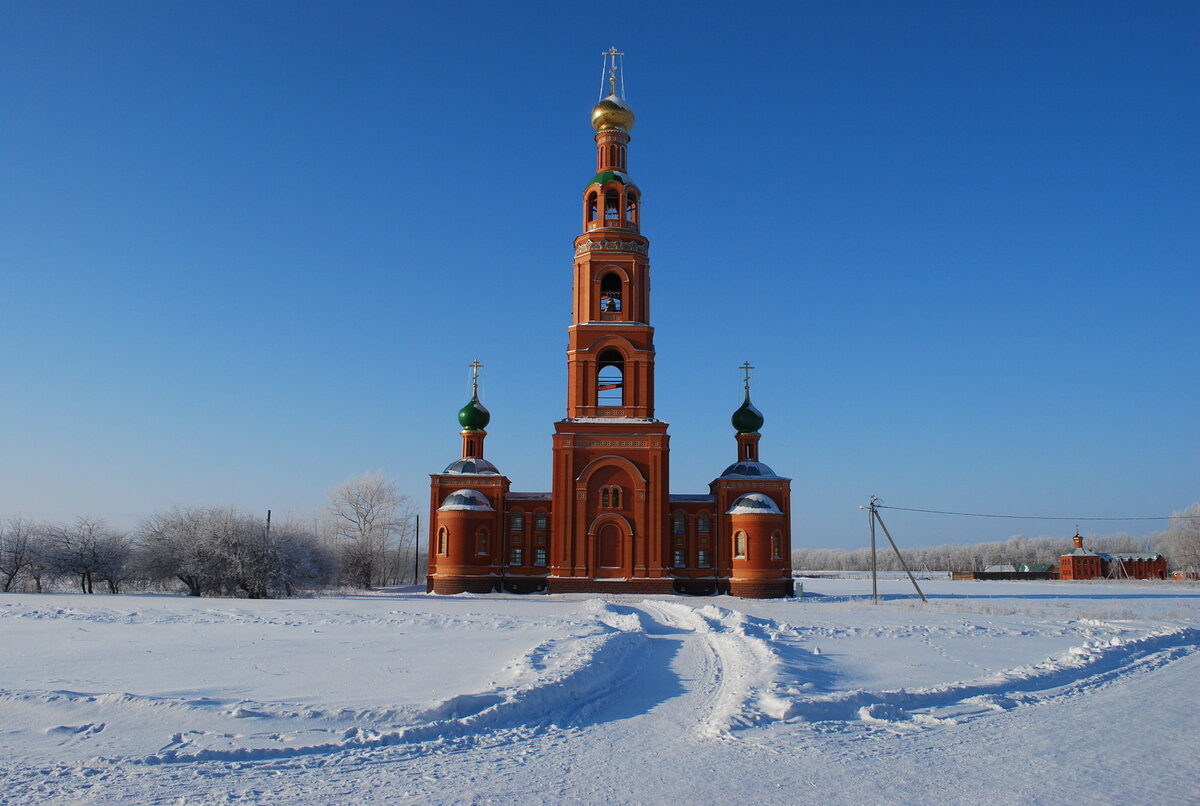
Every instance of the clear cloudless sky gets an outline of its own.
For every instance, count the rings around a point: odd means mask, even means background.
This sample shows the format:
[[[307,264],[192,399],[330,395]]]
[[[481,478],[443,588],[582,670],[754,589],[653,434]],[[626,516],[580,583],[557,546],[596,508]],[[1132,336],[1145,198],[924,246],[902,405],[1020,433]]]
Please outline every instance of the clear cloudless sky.
[[[794,545],[850,548],[866,541],[865,501],[874,493],[893,506],[1000,513],[1116,517],[1170,515],[1200,498],[1200,4],[1189,2],[438,3],[0,0],[0,514],[64,520],[86,513],[132,529],[146,514],[175,505],[230,504],[255,512],[310,514],[346,476],[382,468],[424,508],[429,475],[459,456],[456,412],[469,396],[469,361],[484,362],[483,398],[493,415],[487,453],[520,491],[549,490],[552,422],[564,415],[572,249],[595,156],[588,116],[600,90],[601,52],[614,44],[626,53],[626,96],[636,112],[629,169],[644,192],[644,233],[651,239],[659,417],[672,424],[672,493],[700,492],[736,455],[729,416],[741,401],[740,362],[754,363],[753,399],[765,416],[761,458],[793,481]],[[1073,532],[1074,523],[950,518],[890,512],[891,531],[908,546]],[[1163,522],[1082,522],[1084,532],[1148,534]]]

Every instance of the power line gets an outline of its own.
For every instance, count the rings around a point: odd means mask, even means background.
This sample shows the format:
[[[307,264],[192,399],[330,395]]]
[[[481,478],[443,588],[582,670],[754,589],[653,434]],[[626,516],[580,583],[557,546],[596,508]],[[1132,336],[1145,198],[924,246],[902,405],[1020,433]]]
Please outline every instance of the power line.
[[[933,514],[989,518],[1041,520],[1090,521],[1155,521],[1170,520],[1174,518],[1197,519],[1200,515],[1183,515],[1140,517],[1102,517],[1080,516],[1043,516],[977,513],[948,511],[891,506],[877,503],[875,507],[895,510]]]

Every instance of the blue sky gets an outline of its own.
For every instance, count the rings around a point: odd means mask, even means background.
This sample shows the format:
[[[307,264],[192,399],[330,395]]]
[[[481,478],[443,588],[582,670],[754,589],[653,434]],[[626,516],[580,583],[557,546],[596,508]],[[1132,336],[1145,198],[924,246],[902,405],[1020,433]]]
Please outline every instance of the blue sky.
[[[594,154],[588,115],[599,88],[601,52],[614,44],[626,53],[627,97],[637,114],[629,169],[644,192],[643,231],[651,239],[659,417],[671,423],[673,492],[701,492],[735,455],[729,416],[741,401],[740,362],[755,363],[754,400],[766,416],[761,458],[793,480],[794,545],[854,547],[866,540],[861,504],[873,493],[895,506],[1043,515],[1162,516],[1200,499],[1200,315],[1200,47],[1200,7],[1193,3],[760,3],[733,10],[725,3],[489,4],[482,3],[0,2],[0,513],[64,520],[85,512],[126,527],[171,504],[233,504],[252,511],[311,512],[342,478],[382,467],[424,507],[428,477],[458,456],[455,413],[469,395],[469,361],[484,361],[483,397],[493,414],[487,453],[520,491],[549,489],[551,423],[564,414],[572,250]],[[1074,523],[972,520],[891,514],[888,526],[907,545],[1072,532]],[[1083,531],[1147,533],[1162,523],[1083,523]]]

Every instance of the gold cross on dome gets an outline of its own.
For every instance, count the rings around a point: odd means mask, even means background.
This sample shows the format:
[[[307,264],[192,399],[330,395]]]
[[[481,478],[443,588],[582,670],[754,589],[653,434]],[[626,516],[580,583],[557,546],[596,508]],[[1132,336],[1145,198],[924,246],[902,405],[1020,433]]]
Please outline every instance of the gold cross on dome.
[[[479,370],[485,366],[476,359],[469,365],[472,371],[472,381],[473,393],[477,392],[478,382]]]
[[[613,45],[610,49],[602,54],[609,65],[609,73],[610,93],[616,96],[616,83],[617,57],[625,55],[624,53],[618,51]]]
[[[744,370],[744,385],[745,391],[749,392],[750,372],[751,370],[756,369],[747,360],[739,368]]]

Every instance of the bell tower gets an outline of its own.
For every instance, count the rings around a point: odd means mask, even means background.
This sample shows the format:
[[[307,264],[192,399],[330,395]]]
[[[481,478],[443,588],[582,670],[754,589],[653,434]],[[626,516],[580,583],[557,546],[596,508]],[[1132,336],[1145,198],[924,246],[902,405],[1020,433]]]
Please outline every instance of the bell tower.
[[[554,436],[552,590],[595,590],[587,584],[595,580],[646,580],[639,588],[658,590],[650,580],[660,580],[668,591],[665,534],[668,476],[668,425],[654,418],[654,348],[650,314],[650,270],[647,239],[641,233],[643,195],[628,173],[628,147],[635,116],[624,96],[623,55],[614,48],[604,54],[604,80],[599,101],[592,111],[597,171],[583,190],[581,232],[574,242],[573,315],[568,337],[568,381],[566,418],[556,423]]]

